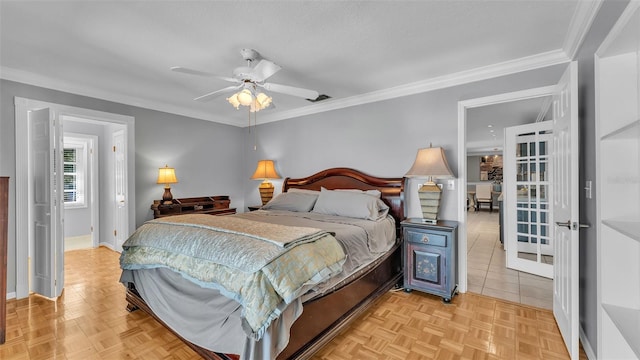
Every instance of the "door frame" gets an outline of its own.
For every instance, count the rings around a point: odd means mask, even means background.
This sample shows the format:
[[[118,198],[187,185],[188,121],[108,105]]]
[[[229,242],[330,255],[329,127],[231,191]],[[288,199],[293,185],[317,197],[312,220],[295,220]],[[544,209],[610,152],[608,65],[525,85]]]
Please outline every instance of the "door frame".
[[[127,147],[127,174],[135,174],[135,146],[134,142],[135,136],[134,127],[135,117],[111,113],[18,97],[14,98],[15,115],[16,193],[15,215],[16,219],[16,299],[27,298],[29,294],[29,245],[30,241],[29,222],[32,215],[28,202],[31,190],[28,185],[31,174],[28,167],[29,149],[29,128],[28,113],[32,110],[47,108],[53,109],[59,118],[66,116],[77,117],[105,123],[118,124],[125,127]],[[135,178],[129,175],[127,182],[128,190],[127,209],[129,224],[128,230],[131,234],[135,229],[135,207],[131,205],[135,203]]]
[[[467,110],[480,107],[541,97],[552,96],[557,89],[556,85],[541,87],[477,98],[458,102],[458,199],[467,200],[467,141],[466,137],[467,121]],[[460,203],[458,207],[458,219],[459,223],[458,238],[458,248],[463,250],[464,256],[459,251],[458,262],[458,274],[459,282],[458,286],[461,293],[466,292],[468,287],[467,278],[467,208]]]

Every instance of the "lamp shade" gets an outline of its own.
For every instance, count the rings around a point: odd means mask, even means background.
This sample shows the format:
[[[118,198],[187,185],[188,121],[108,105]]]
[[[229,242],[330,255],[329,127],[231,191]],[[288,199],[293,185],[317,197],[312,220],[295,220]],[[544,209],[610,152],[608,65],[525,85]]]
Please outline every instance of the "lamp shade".
[[[431,147],[429,148],[423,148],[418,150],[415,160],[412,166],[405,175],[407,177],[420,177],[443,178],[452,178],[453,176],[452,172],[449,167],[443,148],[439,147]]]
[[[436,223],[442,195],[441,189],[433,181],[434,178],[452,178],[453,176],[448,164],[444,151],[441,147],[430,147],[418,150],[415,160],[412,166],[405,176],[411,178],[428,178],[427,182],[421,186],[418,192],[421,207],[423,215],[423,221],[431,223]]]
[[[164,168],[159,168],[157,182],[157,184],[171,184],[178,183],[178,181],[176,177],[175,170],[174,168],[170,168],[167,164]]]
[[[255,171],[251,178],[252,179],[281,179],[280,175],[276,172],[273,160],[259,160]]]

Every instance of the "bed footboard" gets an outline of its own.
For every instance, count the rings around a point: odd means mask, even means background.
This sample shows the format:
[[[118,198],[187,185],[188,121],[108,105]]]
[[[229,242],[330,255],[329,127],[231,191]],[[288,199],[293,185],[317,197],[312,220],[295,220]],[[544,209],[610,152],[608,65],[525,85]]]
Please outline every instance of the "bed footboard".
[[[398,243],[377,265],[361,275],[358,279],[336,290],[317,299],[312,300],[304,304],[304,311],[291,328],[291,336],[289,344],[278,357],[279,360],[288,359],[308,359],[373,304],[375,300],[402,280],[401,254],[401,248]],[[212,360],[238,360],[238,355],[216,353],[191,343],[172,330],[158,317],[154,313],[136,291],[134,285],[130,283],[126,292],[127,311],[143,310],[171,331],[197,353],[205,359]]]
[[[364,274],[357,280],[335,291],[316,300],[304,304],[304,310],[300,318],[296,320],[291,329],[291,338],[289,344],[278,357],[278,359],[308,359],[330,341],[342,330],[371,306],[375,300],[402,281],[401,247],[397,244],[378,265]]]

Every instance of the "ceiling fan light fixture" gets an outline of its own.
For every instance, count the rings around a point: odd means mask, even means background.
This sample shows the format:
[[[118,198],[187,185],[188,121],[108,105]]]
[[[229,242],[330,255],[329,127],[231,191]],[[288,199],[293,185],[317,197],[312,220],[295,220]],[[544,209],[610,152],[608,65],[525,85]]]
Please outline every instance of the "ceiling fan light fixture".
[[[253,100],[253,96],[250,90],[246,89],[243,89],[243,90],[237,93],[237,98],[239,103],[244,106],[249,106],[252,104]]]
[[[262,109],[269,107],[272,101],[272,98],[264,93],[260,92],[256,97],[256,101],[259,105],[259,108]]]
[[[329,97],[325,95],[320,96],[317,91],[279,84],[264,82],[282,68],[269,60],[263,59],[255,49],[241,49],[241,55],[248,65],[235,68],[233,71],[233,77],[225,77],[198,70],[194,70],[178,66],[172,67],[171,70],[192,75],[209,76],[234,83],[236,85],[226,87],[195,98],[196,101],[209,101],[227,92],[235,92],[226,99],[234,108],[239,109],[240,105],[249,107],[250,112],[255,112],[272,106],[272,98],[266,94],[258,92],[258,87],[264,88],[267,91],[305,98],[310,101],[319,101]],[[258,63],[252,66],[253,61]]]
[[[226,99],[229,103],[237,109],[239,109],[240,103],[238,99],[238,95],[239,94],[235,93],[233,95]]]

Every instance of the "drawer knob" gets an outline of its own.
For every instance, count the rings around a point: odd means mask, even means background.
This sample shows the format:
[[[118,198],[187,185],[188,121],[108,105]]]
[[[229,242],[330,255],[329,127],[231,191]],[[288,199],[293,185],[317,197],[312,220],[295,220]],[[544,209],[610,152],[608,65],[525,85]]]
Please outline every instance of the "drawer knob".
[[[426,243],[425,244],[429,242],[429,239],[428,235],[424,234],[422,236],[422,243]]]

